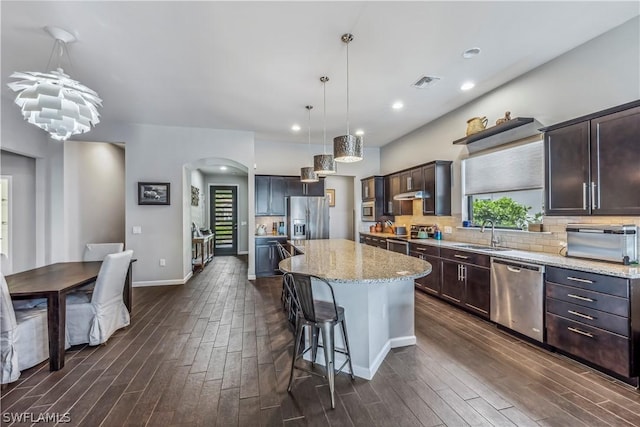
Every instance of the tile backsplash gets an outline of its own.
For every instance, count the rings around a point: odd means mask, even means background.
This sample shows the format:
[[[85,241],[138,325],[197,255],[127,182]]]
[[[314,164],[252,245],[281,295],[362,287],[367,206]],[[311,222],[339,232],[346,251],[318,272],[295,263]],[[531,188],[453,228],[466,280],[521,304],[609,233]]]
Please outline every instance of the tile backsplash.
[[[565,247],[567,239],[566,225],[572,223],[605,224],[634,224],[640,227],[640,217],[636,216],[544,216],[543,221],[543,232],[534,232],[496,229],[496,234],[500,242],[498,245],[515,249],[558,254]],[[434,216],[408,215],[406,216],[396,216],[395,223],[399,225],[424,224],[437,224],[443,232],[446,225],[452,228],[452,234],[443,234],[443,239],[448,240],[466,242],[486,245],[490,244],[490,232],[481,233],[479,229],[474,227],[463,229],[461,216],[448,216],[440,217]],[[420,212],[420,205],[417,210],[414,205],[414,212]],[[422,203],[418,199],[413,203]],[[640,246],[637,252],[640,253]]]

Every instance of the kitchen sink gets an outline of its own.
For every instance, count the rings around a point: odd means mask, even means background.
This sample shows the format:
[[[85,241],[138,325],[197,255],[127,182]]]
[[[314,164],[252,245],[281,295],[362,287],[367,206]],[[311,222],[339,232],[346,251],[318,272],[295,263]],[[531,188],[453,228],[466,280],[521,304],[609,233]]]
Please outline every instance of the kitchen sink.
[[[456,247],[470,249],[481,250],[498,252],[511,250],[512,249],[500,247],[494,247],[482,245],[464,244],[457,244],[459,245],[455,245]]]

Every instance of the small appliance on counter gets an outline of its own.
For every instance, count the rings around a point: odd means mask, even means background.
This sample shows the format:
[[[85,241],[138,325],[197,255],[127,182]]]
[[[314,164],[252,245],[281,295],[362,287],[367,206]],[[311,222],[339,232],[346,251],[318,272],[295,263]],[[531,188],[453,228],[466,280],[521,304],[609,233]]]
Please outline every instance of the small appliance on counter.
[[[638,227],[635,225],[612,225],[590,224],[567,224],[566,228],[567,234],[567,256],[591,259],[596,260],[620,263],[627,265],[638,260],[637,254],[638,240],[637,241]]]
[[[428,225],[423,225],[415,224],[410,226],[410,239],[421,239],[434,238],[437,230],[437,225],[432,224]]]

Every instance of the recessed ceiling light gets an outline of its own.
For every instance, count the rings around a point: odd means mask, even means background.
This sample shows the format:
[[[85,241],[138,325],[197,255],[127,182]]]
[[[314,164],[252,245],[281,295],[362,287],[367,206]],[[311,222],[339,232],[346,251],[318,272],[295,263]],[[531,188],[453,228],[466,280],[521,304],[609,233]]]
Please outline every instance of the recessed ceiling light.
[[[466,82],[462,84],[460,88],[461,90],[466,91],[471,89],[476,85],[472,82]]]
[[[463,58],[468,59],[470,59],[480,54],[481,53],[481,49],[477,47],[476,47],[465,50],[462,54]]]
[[[359,129],[355,131],[355,135],[360,136],[364,135],[364,131],[361,129]]]
[[[228,169],[227,168],[226,166],[220,166],[220,170],[224,171]]]
[[[300,125],[296,124],[294,124],[291,128],[292,131],[297,132],[301,130],[301,129]]]
[[[420,77],[416,82],[411,85],[412,86],[419,89],[423,89],[428,87],[436,83],[441,79],[440,77],[432,76],[425,76],[427,75]]]
[[[402,109],[404,105],[403,104],[401,101],[397,101],[393,103],[392,106],[393,109],[398,110]]]

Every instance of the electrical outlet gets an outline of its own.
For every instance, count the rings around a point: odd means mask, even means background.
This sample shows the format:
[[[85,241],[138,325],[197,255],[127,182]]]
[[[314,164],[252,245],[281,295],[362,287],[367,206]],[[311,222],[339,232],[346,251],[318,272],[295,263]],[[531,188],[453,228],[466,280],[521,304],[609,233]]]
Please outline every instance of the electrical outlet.
[[[159,261],[159,265],[162,267],[165,267],[166,265],[166,260],[163,258],[162,257]]]
[[[559,246],[563,248],[567,246],[567,242],[564,241],[560,241],[559,244]]]
[[[447,234],[451,234],[452,232],[452,227],[450,226],[444,226],[444,233]]]

